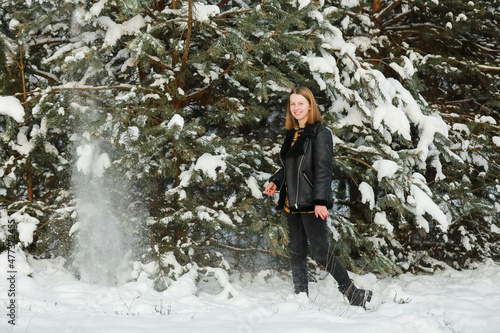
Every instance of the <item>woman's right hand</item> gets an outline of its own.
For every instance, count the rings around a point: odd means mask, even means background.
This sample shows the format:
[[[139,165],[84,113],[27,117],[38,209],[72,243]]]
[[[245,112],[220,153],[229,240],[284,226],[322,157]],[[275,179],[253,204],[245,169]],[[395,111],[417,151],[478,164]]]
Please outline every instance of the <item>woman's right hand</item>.
[[[273,182],[269,182],[269,183],[266,187],[265,191],[264,191],[267,195],[271,196],[275,194],[277,187],[275,183]]]

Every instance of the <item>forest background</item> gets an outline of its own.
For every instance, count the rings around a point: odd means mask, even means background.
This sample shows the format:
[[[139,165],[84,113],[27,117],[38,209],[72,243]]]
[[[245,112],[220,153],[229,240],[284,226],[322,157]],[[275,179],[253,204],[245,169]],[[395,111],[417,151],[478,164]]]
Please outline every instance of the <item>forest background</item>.
[[[0,251],[6,250],[9,234],[24,252],[39,258],[64,257],[77,276],[83,274],[82,248],[95,247],[92,270],[114,251],[127,260],[128,279],[143,274],[155,280],[157,289],[163,289],[194,266],[205,272],[212,267],[247,270],[286,267],[287,237],[285,221],[274,208],[275,200],[261,195],[267,179],[279,166],[278,151],[284,135],[284,109],[290,87],[307,85],[314,93],[335,141],[333,193],[336,205],[328,222],[336,253],[350,270],[389,274],[433,271],[447,264],[460,269],[487,258],[500,259],[500,129],[500,1],[417,0],[265,1],[166,1],[162,0],[40,1],[2,0],[0,7]],[[86,220],[110,224],[113,229],[99,229]],[[99,244],[89,245],[100,233]],[[7,226],[16,225],[13,235]]]

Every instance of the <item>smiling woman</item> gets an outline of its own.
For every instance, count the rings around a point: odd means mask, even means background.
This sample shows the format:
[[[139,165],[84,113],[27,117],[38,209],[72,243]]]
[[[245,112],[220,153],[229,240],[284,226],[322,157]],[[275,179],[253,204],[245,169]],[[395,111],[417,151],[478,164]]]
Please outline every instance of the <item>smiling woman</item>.
[[[287,106],[286,137],[281,149],[280,156],[282,167],[271,178],[265,190],[266,195],[273,196],[276,191],[280,191],[277,209],[285,210],[288,223],[289,235],[289,243],[293,281],[296,293],[308,292],[307,262],[308,248],[310,244],[313,259],[331,273],[339,285],[339,289],[348,299],[350,304],[363,307],[371,300],[372,292],[368,290],[357,289],[350,279],[347,271],[335,255],[330,247],[328,237],[328,229],[325,221],[333,204],[331,187],[333,163],[333,142],[332,133],[322,124],[323,120],[311,91],[303,86],[291,90]]]

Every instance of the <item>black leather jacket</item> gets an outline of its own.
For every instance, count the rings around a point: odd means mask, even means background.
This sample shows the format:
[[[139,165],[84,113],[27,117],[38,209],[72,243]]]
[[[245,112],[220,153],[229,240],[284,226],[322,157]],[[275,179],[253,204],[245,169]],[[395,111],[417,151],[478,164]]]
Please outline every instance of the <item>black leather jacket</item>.
[[[314,211],[315,205],[322,205],[330,209],[333,205],[332,191],[331,187],[333,162],[333,144],[332,133],[324,126],[320,123],[306,125],[303,132],[298,138],[293,146],[291,146],[294,136],[295,130],[288,130],[280,152],[280,159],[283,166],[269,179],[277,185],[277,189],[280,193],[277,209],[284,209],[286,195],[288,194],[289,202],[289,207],[291,212],[305,212]],[[286,180],[286,190],[283,188]]]

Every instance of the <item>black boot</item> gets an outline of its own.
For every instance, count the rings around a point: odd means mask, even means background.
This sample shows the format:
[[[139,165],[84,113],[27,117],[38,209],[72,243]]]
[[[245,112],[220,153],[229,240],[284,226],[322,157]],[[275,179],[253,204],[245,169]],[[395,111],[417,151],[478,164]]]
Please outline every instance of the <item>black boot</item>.
[[[297,296],[299,294],[305,292],[307,295],[308,297],[308,287],[299,287],[295,286],[294,291]]]
[[[373,292],[369,290],[359,289],[356,287],[352,281],[345,284],[339,285],[339,289],[342,294],[349,300],[350,305],[359,306],[365,308],[367,302],[370,302],[373,294]]]

